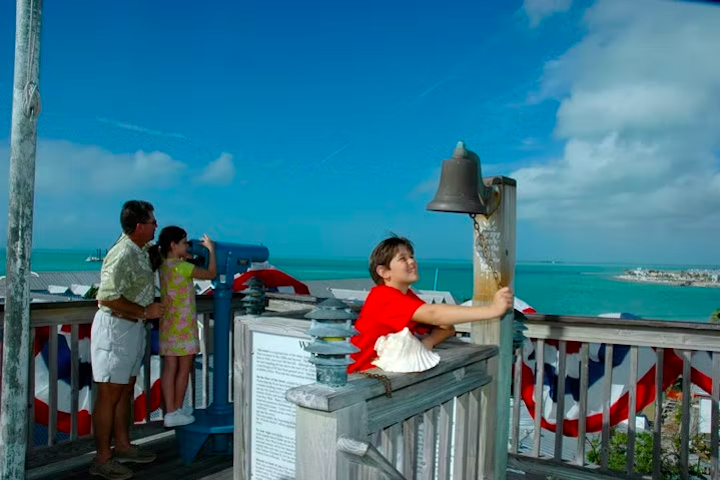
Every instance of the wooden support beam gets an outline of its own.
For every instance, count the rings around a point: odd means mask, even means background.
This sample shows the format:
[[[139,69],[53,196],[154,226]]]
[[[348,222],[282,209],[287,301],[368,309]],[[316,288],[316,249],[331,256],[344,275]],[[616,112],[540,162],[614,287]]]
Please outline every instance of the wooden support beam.
[[[41,0],[16,0],[16,34],[12,118],[10,147],[9,194],[7,231],[6,296],[3,335],[2,384],[0,406],[0,479],[24,478],[28,431],[28,372],[30,353],[30,260],[32,244],[36,149],[38,116],[40,111],[39,76],[40,56]]]
[[[502,480],[506,478],[510,412],[509,408],[512,361],[512,345],[514,313],[511,309],[504,317],[488,321],[471,323],[471,338],[473,343],[498,345],[499,355],[488,362],[488,372],[494,379],[484,389],[481,403],[478,478]],[[492,177],[484,180],[486,185],[496,188],[499,199],[499,207],[487,217],[475,216],[473,261],[474,269],[474,286],[473,305],[477,306],[490,304],[496,291],[505,286],[513,288],[515,272],[516,254],[516,180],[504,177]]]

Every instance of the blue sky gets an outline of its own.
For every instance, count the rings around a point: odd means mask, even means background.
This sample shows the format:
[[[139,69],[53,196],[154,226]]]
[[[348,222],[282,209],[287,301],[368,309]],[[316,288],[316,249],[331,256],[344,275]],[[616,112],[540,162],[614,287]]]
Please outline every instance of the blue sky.
[[[717,263],[715,233],[720,194],[717,135],[710,132],[720,114],[703,103],[720,97],[715,67],[657,78],[690,54],[705,55],[703,47],[691,42],[657,55],[668,40],[660,28],[675,18],[706,43],[715,35],[711,8],[651,1],[653,11],[614,1],[533,0],[496,2],[445,1],[337,2],[311,0],[303,3],[270,1],[221,2],[203,8],[166,1],[44,3],[41,78],[43,110],[40,118],[34,244],[43,248],[91,248],[108,246],[117,236],[119,209],[124,199],[141,198],[153,201],[160,224],[181,224],[195,236],[207,232],[219,240],[267,244],[275,256],[363,257],[390,231],[411,237],[423,258],[471,258],[471,222],[464,216],[424,211],[433,195],[442,162],[460,139],[481,156],[484,175],[508,175],[518,179],[518,257],[525,260],[612,261]],[[0,168],[7,172],[14,40],[14,2],[0,3],[0,133]],[[691,161],[691,175],[680,183],[677,176]],[[699,132],[693,120],[702,117],[708,133]],[[7,197],[6,179],[0,192]]]

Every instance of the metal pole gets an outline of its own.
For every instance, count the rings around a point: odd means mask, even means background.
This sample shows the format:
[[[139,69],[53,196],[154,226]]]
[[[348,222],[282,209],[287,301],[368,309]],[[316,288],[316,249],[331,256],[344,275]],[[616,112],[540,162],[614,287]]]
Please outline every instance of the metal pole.
[[[16,34],[9,184],[8,226],[7,231],[6,295],[4,325],[2,377],[2,392],[0,400],[0,480],[24,479],[27,439],[29,342],[30,324],[30,295],[29,286],[32,237],[37,129],[37,117],[40,111],[39,82],[41,11],[41,0],[17,0],[16,23]]]

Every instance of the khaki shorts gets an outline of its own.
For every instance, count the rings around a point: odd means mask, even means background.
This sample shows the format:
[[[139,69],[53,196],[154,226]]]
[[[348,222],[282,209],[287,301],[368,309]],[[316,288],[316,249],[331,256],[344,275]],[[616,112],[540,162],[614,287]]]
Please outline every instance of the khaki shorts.
[[[144,357],[146,341],[146,328],[144,322],[134,322],[116,317],[100,309],[95,315],[91,331],[91,363],[94,382],[101,383],[129,384],[131,377],[135,377],[139,374]]]

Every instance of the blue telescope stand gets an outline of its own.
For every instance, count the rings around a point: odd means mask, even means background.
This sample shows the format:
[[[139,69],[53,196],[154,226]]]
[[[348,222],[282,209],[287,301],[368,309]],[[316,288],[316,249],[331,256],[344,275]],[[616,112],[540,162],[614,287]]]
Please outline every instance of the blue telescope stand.
[[[235,274],[244,273],[252,262],[265,262],[269,257],[269,250],[263,246],[247,245],[215,242],[217,269],[218,273],[213,282],[214,318],[213,343],[214,352],[213,359],[213,402],[205,409],[196,409],[193,414],[195,418],[195,423],[175,428],[175,432],[181,457],[185,464],[190,464],[206,444],[206,454],[232,454],[231,440],[234,428],[233,405],[228,401],[229,387],[229,348],[232,290]],[[208,251],[196,240],[191,240],[189,252],[197,259],[196,263],[206,268],[208,264]],[[206,316],[205,332],[209,332],[209,321]]]

